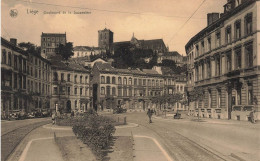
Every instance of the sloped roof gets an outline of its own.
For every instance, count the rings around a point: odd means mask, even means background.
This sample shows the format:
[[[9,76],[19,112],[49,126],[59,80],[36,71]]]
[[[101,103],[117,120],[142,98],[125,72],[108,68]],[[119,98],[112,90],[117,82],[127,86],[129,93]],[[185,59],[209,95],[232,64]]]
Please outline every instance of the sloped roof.
[[[153,46],[157,46],[158,44],[163,46],[164,48],[165,46],[164,41],[161,39],[155,39],[151,40],[139,40],[139,43],[140,41],[143,47],[147,47],[148,45],[148,47]]]
[[[156,71],[151,69],[143,69],[142,71],[147,74],[158,75],[160,74]]]
[[[172,51],[174,52],[167,52],[161,55],[166,56],[182,56],[176,51]]]
[[[86,69],[85,69],[83,65],[82,65],[76,61],[74,60],[70,60],[66,62],[69,64],[65,65],[67,64],[63,61],[61,56],[59,55],[54,55],[56,56],[52,56],[49,60],[51,64],[51,66],[57,69],[64,70],[73,71],[88,72],[90,71]]]

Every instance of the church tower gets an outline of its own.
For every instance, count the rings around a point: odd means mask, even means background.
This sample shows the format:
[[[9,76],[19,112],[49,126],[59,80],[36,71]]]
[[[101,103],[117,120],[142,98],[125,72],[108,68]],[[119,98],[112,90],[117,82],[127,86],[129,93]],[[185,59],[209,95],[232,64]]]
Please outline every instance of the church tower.
[[[104,30],[99,30],[98,33],[98,47],[108,50],[112,50],[111,49],[113,42],[113,32],[110,30],[105,28]]]

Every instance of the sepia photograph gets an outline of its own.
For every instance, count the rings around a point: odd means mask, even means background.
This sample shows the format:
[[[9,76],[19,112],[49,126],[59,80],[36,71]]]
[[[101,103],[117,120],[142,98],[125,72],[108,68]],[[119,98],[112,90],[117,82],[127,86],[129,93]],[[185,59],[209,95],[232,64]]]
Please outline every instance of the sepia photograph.
[[[1,161],[7,161],[260,161],[260,0],[54,0],[0,0],[1,4],[1,88]]]

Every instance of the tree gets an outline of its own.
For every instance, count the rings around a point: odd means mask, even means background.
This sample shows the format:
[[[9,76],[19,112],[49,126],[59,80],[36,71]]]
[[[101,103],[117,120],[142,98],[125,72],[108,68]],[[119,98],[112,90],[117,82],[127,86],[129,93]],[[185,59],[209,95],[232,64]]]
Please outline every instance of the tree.
[[[181,102],[183,99],[183,94],[179,93],[174,93],[173,95],[169,95],[169,103],[173,104]]]
[[[29,53],[36,55],[40,55],[41,53],[41,47],[38,46],[29,42],[22,42],[17,45],[22,48],[23,48]]]
[[[65,44],[66,45],[60,44],[58,48],[56,48],[56,54],[61,55],[64,60],[67,61],[70,57],[74,55],[73,50],[73,44],[70,42],[69,42]]]

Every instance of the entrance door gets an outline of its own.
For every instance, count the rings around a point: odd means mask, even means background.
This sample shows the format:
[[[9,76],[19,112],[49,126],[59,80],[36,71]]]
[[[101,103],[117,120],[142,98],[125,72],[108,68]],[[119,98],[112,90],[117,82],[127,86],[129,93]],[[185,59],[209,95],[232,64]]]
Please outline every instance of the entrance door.
[[[67,102],[66,108],[66,112],[69,113],[71,112],[71,101],[69,99]]]

